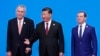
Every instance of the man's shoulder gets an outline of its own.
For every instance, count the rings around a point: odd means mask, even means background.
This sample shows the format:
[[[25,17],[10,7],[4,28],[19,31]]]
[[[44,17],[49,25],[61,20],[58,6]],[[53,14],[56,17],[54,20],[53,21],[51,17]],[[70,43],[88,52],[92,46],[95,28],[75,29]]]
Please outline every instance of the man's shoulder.
[[[30,21],[29,22],[34,20],[30,19],[32,18],[24,17],[25,22],[26,21]]]
[[[59,25],[62,24],[54,20],[51,21],[54,23]]]
[[[77,25],[72,28],[73,30],[78,28],[78,25]]]
[[[62,26],[61,23],[56,21],[52,20],[52,23],[53,25]]]
[[[15,17],[10,19],[9,18],[8,22],[12,22],[16,21],[17,18]]]
[[[95,27],[91,25],[87,24],[86,27],[87,28],[91,29],[95,29]]]
[[[44,24],[44,21],[40,22],[36,25],[39,26]]]

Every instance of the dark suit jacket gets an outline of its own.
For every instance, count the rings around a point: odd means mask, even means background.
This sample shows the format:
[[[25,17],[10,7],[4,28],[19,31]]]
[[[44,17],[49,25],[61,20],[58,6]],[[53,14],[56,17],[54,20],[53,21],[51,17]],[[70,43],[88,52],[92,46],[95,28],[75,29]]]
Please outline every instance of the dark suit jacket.
[[[58,56],[59,54],[59,52],[64,52],[64,39],[63,32],[61,24],[54,21],[52,21],[51,24],[48,35],[47,37],[46,34],[45,29],[44,22],[42,22],[38,24],[37,24],[36,28],[35,33],[31,38],[30,40],[31,42],[32,43],[38,39],[39,39],[39,55],[41,56],[45,56],[45,55],[47,52],[49,56]]]
[[[15,56],[17,52],[19,46],[21,54],[23,56],[25,55],[25,49],[26,45],[24,45],[25,38],[28,38],[29,40],[29,38],[34,31],[34,23],[31,19],[24,17],[24,20],[22,30],[20,36],[18,32],[18,27],[17,18],[14,18],[8,21],[8,25],[7,36],[7,52],[10,51],[12,52],[12,56]]]
[[[94,54],[96,56],[97,56],[97,40],[95,30],[95,28],[91,26],[87,25],[86,25],[84,33],[82,38],[80,39],[78,36],[78,26],[74,27],[72,30],[72,36],[71,45],[72,45],[71,47],[72,51],[71,49],[72,53],[72,56],[92,56]]]

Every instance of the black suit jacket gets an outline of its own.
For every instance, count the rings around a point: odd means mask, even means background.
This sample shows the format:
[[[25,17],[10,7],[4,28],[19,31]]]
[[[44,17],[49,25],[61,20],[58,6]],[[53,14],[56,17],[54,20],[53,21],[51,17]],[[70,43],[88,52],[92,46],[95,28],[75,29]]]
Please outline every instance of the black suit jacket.
[[[45,29],[44,22],[42,22],[38,24],[37,24],[35,32],[31,38],[31,40],[30,38],[31,44],[38,39],[39,39],[39,55],[41,56],[45,56],[46,53],[48,53],[48,55],[53,56],[58,56],[59,54],[59,52],[64,52],[64,39],[62,27],[60,23],[53,21],[52,20],[51,24],[48,35],[47,37],[46,34]]]
[[[10,51],[12,52],[12,56],[15,56],[17,52],[19,46],[21,54],[23,56],[25,55],[25,48],[28,47],[24,44],[25,38],[28,38],[29,40],[29,38],[34,31],[34,23],[31,19],[24,17],[24,20],[22,30],[20,36],[18,32],[18,27],[17,18],[14,18],[8,21],[8,25],[7,34],[7,52]]]

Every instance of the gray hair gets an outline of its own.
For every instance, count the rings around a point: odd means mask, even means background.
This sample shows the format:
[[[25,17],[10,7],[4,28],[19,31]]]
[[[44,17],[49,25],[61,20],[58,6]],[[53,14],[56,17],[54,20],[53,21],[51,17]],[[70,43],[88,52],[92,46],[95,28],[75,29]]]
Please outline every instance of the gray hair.
[[[20,6],[22,9],[23,7],[26,13],[26,6],[21,4],[17,6],[16,11]]]

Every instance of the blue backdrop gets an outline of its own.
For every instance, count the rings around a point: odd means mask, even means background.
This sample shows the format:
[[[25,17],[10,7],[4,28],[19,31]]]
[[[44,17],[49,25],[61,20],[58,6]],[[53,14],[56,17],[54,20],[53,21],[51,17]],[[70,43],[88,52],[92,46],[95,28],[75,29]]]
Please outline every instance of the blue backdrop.
[[[32,18],[34,20],[35,24],[35,25],[42,20],[41,17],[41,9],[47,6],[51,7],[53,11],[53,15],[52,18],[57,21],[61,23],[63,28],[64,33],[65,47],[65,56],[70,56],[71,54],[71,49],[70,47],[71,43],[70,38],[71,40],[71,31],[72,27],[73,27],[77,24],[76,20],[77,12],[81,10],[82,10],[86,11],[88,16],[87,18],[87,22],[91,25],[95,27],[97,35],[98,43],[98,56],[100,56],[100,42],[99,44],[100,40],[100,27],[99,23],[100,25],[99,19],[100,21],[100,5],[99,7],[100,3],[100,0],[1,0],[0,3],[0,56],[6,56],[6,38],[7,28],[7,24],[8,20],[16,16],[15,14],[15,10],[18,5],[20,4],[24,4],[27,8],[26,16]],[[33,51],[32,54],[32,56],[36,56],[40,55],[38,53],[38,41],[34,43],[32,51]]]

